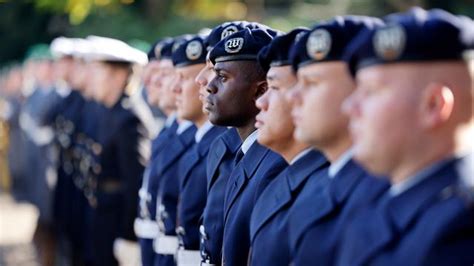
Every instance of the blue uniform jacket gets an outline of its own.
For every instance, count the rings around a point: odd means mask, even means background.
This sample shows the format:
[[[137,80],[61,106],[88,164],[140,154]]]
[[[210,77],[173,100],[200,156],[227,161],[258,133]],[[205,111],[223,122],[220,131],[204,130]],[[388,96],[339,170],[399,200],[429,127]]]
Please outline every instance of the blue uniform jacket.
[[[166,156],[165,148],[169,140],[176,135],[176,131],[178,124],[175,120],[172,125],[168,127],[164,127],[152,142],[152,153],[149,161],[144,173],[142,187],[139,193],[139,202],[140,200],[138,217],[151,220],[156,222],[156,200],[158,189],[159,179],[159,175],[157,175],[158,162],[161,156]],[[153,239],[145,238],[140,238],[140,242],[142,265],[146,266],[153,265],[155,258],[155,253],[153,249]]]
[[[186,250],[199,250],[200,245],[199,238],[199,221],[206,203],[207,189],[206,164],[210,145],[214,139],[225,131],[225,128],[213,126],[205,135],[199,143],[195,143],[192,147],[183,157],[180,161],[180,169],[179,173],[180,181],[180,193],[178,207],[177,232],[179,237],[180,243]]]
[[[460,159],[453,159],[438,165],[439,168],[427,174],[423,180],[406,191],[396,196],[385,195],[375,207],[366,210],[358,215],[350,225],[344,235],[338,265],[468,265],[472,265],[474,261],[474,190],[472,186],[473,170],[473,156]],[[466,184],[467,178],[471,180],[470,186]]]
[[[176,121],[169,127],[164,127],[157,137],[153,140],[152,145],[152,154],[149,162],[145,170],[144,175],[148,175],[148,184],[146,184],[147,194],[149,196],[146,200],[147,211],[150,217],[141,217],[143,218],[147,218],[155,220],[156,216],[156,200],[158,189],[159,180],[159,176],[157,172],[159,168],[159,162],[163,156],[167,156],[166,149],[165,149],[169,141],[174,137],[176,137],[176,131],[178,127],[178,123]]]
[[[222,250],[223,226],[224,228],[223,216],[225,193],[227,182],[234,167],[234,158],[241,144],[241,140],[236,129],[231,128],[221,135],[212,143],[208,154],[207,165],[207,201],[202,216],[202,224],[200,229],[201,237],[201,251],[202,261],[212,264],[221,264]]]
[[[292,165],[289,166],[268,185],[259,198],[252,212],[250,228],[251,242],[251,246],[250,265],[288,265],[290,261],[289,255],[288,234],[288,211],[291,206],[309,177],[316,172],[321,172],[330,165],[327,159],[318,151],[311,150]]]
[[[157,219],[160,229],[160,231],[166,235],[175,236],[176,231],[177,208],[179,193],[179,179],[178,175],[179,167],[179,161],[183,154],[193,145],[196,129],[194,125],[185,130],[182,134],[176,135],[169,140],[164,150],[166,151],[159,159],[157,163],[157,173],[159,180],[157,198]],[[174,257],[171,255],[165,255],[159,254],[155,257],[155,261],[154,265],[174,265]]]
[[[223,264],[228,265],[246,265],[248,258],[250,246],[250,218],[253,207],[256,201],[270,181],[274,179],[277,175],[287,167],[287,164],[281,156],[255,142],[234,169],[227,185],[226,194],[226,198],[224,204],[224,224],[223,247]]]
[[[337,248],[341,235],[341,233],[353,213],[368,205],[371,202],[379,198],[388,187],[388,183],[374,178],[352,160],[349,160],[344,166],[334,177],[330,179],[328,186],[317,195],[307,196],[295,209],[295,215],[292,219],[292,225],[297,225],[296,230],[290,231],[290,234],[294,234],[291,241],[293,253],[291,259],[295,265],[312,265],[316,263],[319,265],[330,265],[334,264],[337,252]],[[308,220],[304,223],[298,222],[298,218]],[[312,213],[308,217],[307,213]]]
[[[181,134],[171,138],[166,147],[165,148],[167,154],[161,157],[157,164],[158,168],[156,173],[160,176],[159,179],[157,201],[159,213],[156,214],[159,216],[160,229],[167,235],[175,235],[176,228],[177,206],[179,194],[179,179],[178,175],[179,167],[179,160],[187,150],[191,147],[194,142],[194,137],[197,127],[191,126]]]

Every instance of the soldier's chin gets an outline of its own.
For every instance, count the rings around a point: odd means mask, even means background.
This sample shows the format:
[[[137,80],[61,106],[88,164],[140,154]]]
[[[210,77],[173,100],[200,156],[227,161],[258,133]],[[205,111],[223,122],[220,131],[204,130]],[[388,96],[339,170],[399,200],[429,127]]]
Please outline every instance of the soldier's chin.
[[[374,175],[383,175],[384,173],[383,169],[379,164],[379,162],[374,158],[378,157],[374,155],[369,152],[363,147],[360,145],[355,144],[353,147],[353,157],[356,162],[362,166],[365,170]],[[373,149],[368,149],[371,150]]]
[[[212,110],[206,109],[207,111],[209,121],[214,125],[221,126],[226,126],[221,123],[223,123],[220,118],[220,117],[216,112]]]
[[[299,127],[296,127],[294,130],[293,135],[294,139],[300,142],[307,143],[311,143],[311,138],[308,136],[307,135],[303,129]]]

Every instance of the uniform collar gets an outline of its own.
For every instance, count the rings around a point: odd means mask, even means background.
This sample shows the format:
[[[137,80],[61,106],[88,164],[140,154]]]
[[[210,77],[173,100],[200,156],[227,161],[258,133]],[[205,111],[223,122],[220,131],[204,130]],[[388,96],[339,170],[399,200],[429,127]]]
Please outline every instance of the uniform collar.
[[[242,151],[244,154],[245,155],[252,145],[257,139],[258,134],[258,130],[256,130],[250,134],[244,141],[241,146]]]
[[[206,121],[196,132],[195,137],[195,142],[198,143],[199,143],[207,132],[212,129],[213,125],[210,121]]]
[[[167,117],[165,121],[165,125],[167,128],[171,127],[174,122],[175,121],[177,116],[176,113],[173,113],[171,114]]]
[[[178,128],[176,133],[179,135],[180,135],[187,129],[193,125],[193,123],[187,120],[182,120],[179,124]]]
[[[387,202],[385,211],[388,212],[394,223],[400,231],[407,227],[416,216],[416,214],[425,209],[428,204],[433,204],[437,201],[445,199],[451,196],[455,190],[452,185],[456,184],[459,181],[460,175],[456,168],[457,164],[463,160],[451,159],[450,160],[446,160],[432,166],[423,173],[424,178],[421,178],[420,181],[413,185],[408,189],[396,196],[389,196]]]
[[[325,156],[320,152],[316,150],[312,149],[307,149],[300,153],[301,156],[292,164],[287,168],[288,183],[292,192],[295,190],[312,174],[316,171],[326,168],[329,164]]]
[[[354,153],[352,148],[350,148],[350,149],[346,151],[335,161],[331,164],[328,170],[328,175],[330,178],[334,178],[346,164],[350,161],[353,156],[353,152]]]
[[[223,143],[224,142],[226,146],[233,154],[237,152],[237,151],[241,146],[241,140],[239,135],[236,129],[234,128],[230,128],[223,134],[222,139]]]
[[[437,162],[419,171],[415,174],[411,176],[399,183],[392,185],[389,190],[389,196],[395,197],[403,193],[416,185],[442,168],[448,164],[452,160],[442,160],[444,161]]]
[[[309,149],[306,149],[297,154],[291,161],[289,164],[289,165],[293,165],[295,163],[307,154],[313,149],[311,148],[307,148]]]
[[[352,159],[349,159],[341,168],[337,173],[337,176],[333,177],[330,184],[331,190],[332,193],[336,202],[341,203],[345,201],[353,191],[355,186],[360,183],[363,178],[368,175],[366,171]]]

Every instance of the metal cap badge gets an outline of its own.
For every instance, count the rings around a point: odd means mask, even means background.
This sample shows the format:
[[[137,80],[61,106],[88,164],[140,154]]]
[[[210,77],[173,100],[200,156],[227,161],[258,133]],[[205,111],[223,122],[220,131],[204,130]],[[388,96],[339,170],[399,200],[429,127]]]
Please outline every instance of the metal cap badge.
[[[373,44],[376,55],[385,60],[394,60],[400,57],[405,47],[406,41],[406,35],[405,31],[403,27],[399,25],[393,25],[380,29],[376,31],[373,37]]]
[[[203,47],[201,42],[197,40],[195,40],[188,43],[186,49],[186,55],[189,60],[195,60],[199,58],[202,54],[203,50]]]
[[[221,36],[221,40],[225,38],[238,31],[240,30],[234,25],[231,25],[227,27],[222,31]]]
[[[225,46],[225,51],[232,54],[237,53],[242,49],[244,43],[244,39],[240,37],[238,38],[233,38],[226,41]]]
[[[317,29],[310,34],[307,41],[306,46],[307,51],[308,55],[315,60],[323,60],[329,53],[331,48],[332,42],[331,35],[327,30],[323,29]]]

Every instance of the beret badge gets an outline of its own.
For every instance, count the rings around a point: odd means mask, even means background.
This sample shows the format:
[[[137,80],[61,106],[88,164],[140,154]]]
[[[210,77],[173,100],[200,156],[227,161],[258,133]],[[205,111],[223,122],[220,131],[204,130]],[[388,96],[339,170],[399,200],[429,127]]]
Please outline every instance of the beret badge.
[[[221,36],[221,40],[231,35],[232,34],[237,32],[238,30],[237,26],[231,25],[227,27],[222,31]]]
[[[405,47],[406,41],[406,34],[404,29],[399,25],[393,25],[377,30],[373,37],[373,44],[376,55],[385,60],[394,60],[398,58],[402,53]]]
[[[233,38],[226,41],[225,46],[225,50],[226,52],[231,54],[238,53],[242,48],[244,43],[244,39],[240,37],[238,38]]]
[[[161,56],[161,51],[163,47],[163,44],[159,43],[161,44],[157,44],[154,49],[154,51],[155,57],[159,59]]]
[[[332,41],[330,33],[324,29],[317,29],[311,33],[308,37],[306,45],[308,56],[316,60],[323,60],[328,55],[331,48]]]
[[[186,57],[190,60],[194,60],[198,59],[201,55],[203,51],[203,47],[201,43],[199,41],[195,40],[196,41],[191,41],[186,47]]]

